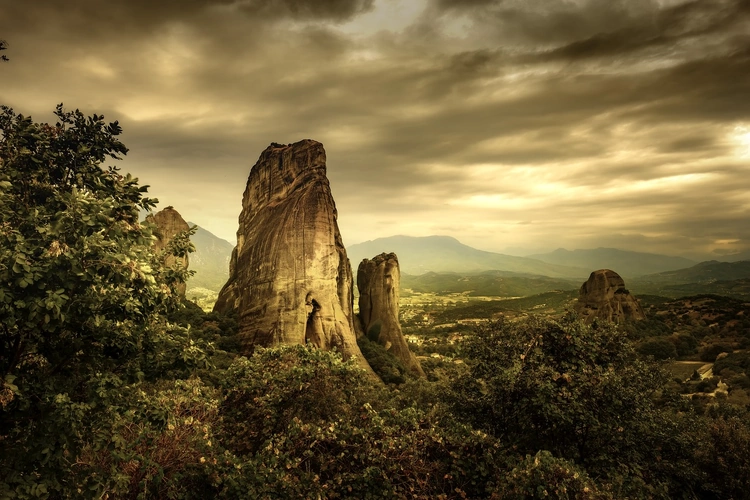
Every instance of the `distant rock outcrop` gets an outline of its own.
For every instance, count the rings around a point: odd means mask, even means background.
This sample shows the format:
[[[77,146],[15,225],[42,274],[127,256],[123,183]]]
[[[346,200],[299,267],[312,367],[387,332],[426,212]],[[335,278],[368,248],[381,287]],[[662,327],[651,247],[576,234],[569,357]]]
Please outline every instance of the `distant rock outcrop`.
[[[181,232],[189,230],[189,225],[182,217],[171,205],[154,214],[149,214],[145,220],[156,225],[157,229],[155,233],[157,239],[154,244],[154,251],[159,252],[164,250],[174,236]],[[183,257],[177,257],[170,255],[165,260],[165,265],[170,267],[175,265],[176,263],[187,269],[189,265],[189,260],[187,254]],[[178,286],[178,293],[184,298],[187,284],[183,283]]]
[[[581,286],[578,301],[575,307],[576,312],[589,324],[596,318],[620,323],[627,320],[640,320],[645,319],[645,315],[640,305],[636,299],[625,287],[624,280],[614,271],[607,269],[601,269],[592,273],[586,282]]]
[[[338,349],[345,358],[354,356],[363,368],[370,370],[356,343],[353,311],[352,272],[337,224],[337,212],[326,175],[326,155],[322,144],[310,139],[288,145],[272,144],[264,150],[250,172],[243,198],[236,246],[232,253],[228,280],[220,293],[214,309],[223,312],[234,310],[238,312],[243,347],[247,352],[255,345],[299,344],[310,343],[324,349]]]
[[[403,363],[406,368],[416,375],[424,376],[424,372],[414,354],[410,351],[401,329],[399,321],[399,296],[400,274],[399,263],[396,255],[392,253],[383,253],[370,260],[364,259],[359,265],[357,275],[357,285],[359,292],[359,316],[365,333],[371,340],[376,341]]]

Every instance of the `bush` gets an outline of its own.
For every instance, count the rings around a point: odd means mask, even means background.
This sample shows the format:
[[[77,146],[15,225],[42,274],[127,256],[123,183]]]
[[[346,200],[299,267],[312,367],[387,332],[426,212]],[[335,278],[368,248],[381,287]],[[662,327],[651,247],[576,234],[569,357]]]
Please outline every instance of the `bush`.
[[[645,356],[651,356],[657,360],[662,360],[677,358],[677,349],[675,348],[675,344],[666,338],[658,338],[644,342],[638,346],[638,352]]]
[[[747,451],[750,447],[750,420],[747,412],[736,416],[722,416],[706,421],[704,426],[700,429],[699,440],[695,453],[697,462],[704,474],[704,481],[703,488],[717,498],[746,498],[750,487],[750,455]]]
[[[527,455],[522,461],[505,476],[497,494],[500,498],[512,500],[541,499],[553,498],[558,499],[575,499],[579,500],[612,498],[612,496],[602,492],[586,472],[570,462],[554,457],[549,451],[541,451],[533,456]]]
[[[56,110],[57,124],[38,124],[6,107],[0,108],[0,360],[2,407],[0,411],[0,482],[3,494],[72,497],[80,495],[70,481],[71,469],[95,436],[94,446],[107,447],[111,437],[100,434],[112,417],[110,408],[120,395],[150,376],[158,376],[205,361],[205,353],[185,335],[185,329],[168,327],[164,314],[180,306],[176,287],[190,275],[184,268],[165,266],[165,255],[155,255],[152,246],[153,227],[139,222],[140,211],[154,208],[156,201],[144,196],[148,189],[113,167],[102,169],[102,162],[124,155],[128,149],[118,140],[121,130],[117,122],[106,124],[101,116],[85,117],[80,111],[65,112],[60,104]],[[187,232],[173,239],[165,253],[182,257],[192,250]]]
[[[750,352],[733,352],[722,358],[716,361],[713,369],[714,373],[720,374],[725,370],[731,370],[738,374],[747,373],[750,369]]]
[[[714,362],[719,354],[724,353],[731,353],[733,349],[731,347],[724,344],[710,344],[700,350],[699,356],[701,361],[710,362]]]
[[[223,424],[219,437],[231,452],[216,468],[217,486],[224,497],[339,498],[443,498],[464,496],[487,497],[497,468],[495,442],[487,435],[456,424],[447,429],[418,409],[405,405],[400,409],[392,408],[385,388],[356,366],[352,360],[344,363],[338,354],[298,345],[256,350],[252,358],[237,358],[226,374],[226,396],[219,409]]]
[[[593,477],[608,481],[621,476],[622,467],[628,467],[632,477],[645,476],[655,462],[655,447],[646,436],[661,440],[661,420],[651,395],[668,380],[668,375],[655,364],[648,364],[639,359],[631,343],[611,324],[598,323],[587,325],[568,317],[559,322],[533,317],[517,322],[491,322],[477,329],[476,335],[464,341],[464,353],[469,370],[454,381],[449,394],[453,413],[473,425],[497,437],[517,453],[534,456],[539,450],[548,450],[557,458],[575,463]],[[638,496],[640,485],[630,482],[630,494]],[[657,479],[658,473],[653,470],[652,484],[658,484],[667,478]]]
[[[357,343],[363,355],[376,374],[387,384],[401,384],[405,382],[408,376],[408,371],[401,361],[394,356],[381,345],[375,341],[371,341],[366,337],[361,337],[357,339]]]
[[[697,349],[698,345],[698,341],[691,335],[684,333],[671,336],[670,340],[674,343],[678,356],[688,356],[695,353]]]

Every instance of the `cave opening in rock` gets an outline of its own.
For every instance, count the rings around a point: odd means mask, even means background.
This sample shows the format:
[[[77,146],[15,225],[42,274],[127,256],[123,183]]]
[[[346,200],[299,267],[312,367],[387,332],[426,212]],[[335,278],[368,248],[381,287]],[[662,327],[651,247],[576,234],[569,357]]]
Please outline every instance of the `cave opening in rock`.
[[[311,307],[309,314],[308,312],[305,336],[305,344],[312,344],[318,347],[321,347],[322,335],[322,327],[318,312],[320,311],[321,307],[315,299],[311,298],[308,303]]]

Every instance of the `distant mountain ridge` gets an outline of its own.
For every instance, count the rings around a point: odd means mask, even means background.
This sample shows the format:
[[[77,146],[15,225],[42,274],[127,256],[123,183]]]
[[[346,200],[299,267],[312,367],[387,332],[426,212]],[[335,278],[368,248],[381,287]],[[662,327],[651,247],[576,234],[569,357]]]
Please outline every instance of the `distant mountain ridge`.
[[[572,251],[561,248],[548,253],[529,255],[529,257],[553,264],[575,267],[588,268],[592,271],[600,269],[610,269],[615,271],[620,275],[626,278],[631,278],[650,274],[687,268],[695,265],[697,262],[686,258],[600,247],[595,249],[577,249]]]
[[[750,278],[750,261],[722,262],[713,260],[699,263],[691,267],[682,269],[657,273],[639,277],[637,282],[681,284],[706,282],[709,283],[717,281],[729,281]]]
[[[745,251],[740,253],[720,256],[716,256],[715,260],[726,262],[731,262],[746,261],[750,260],[750,251]]]
[[[204,288],[218,292],[228,280],[229,262],[234,245],[227,241],[198,226],[196,233],[191,237],[191,241],[195,247],[195,251],[189,255],[189,269],[197,273],[187,281],[188,291],[193,288]],[[197,225],[189,221],[190,226]]]
[[[689,268],[643,276],[630,281],[629,286],[638,293],[646,293],[671,297],[676,297],[704,293],[711,293],[746,299],[750,296],[750,261],[729,262],[710,261],[702,262]]]
[[[355,270],[363,258],[370,258],[383,252],[393,252],[397,254],[402,272],[407,274],[418,275],[432,271],[439,273],[446,272],[467,273],[497,270],[529,275],[545,276],[557,278],[569,278],[585,280],[594,269],[553,264],[530,258],[513,256],[479,250],[464,244],[450,236],[438,236],[416,237],[399,235],[385,238],[380,238],[347,247],[347,254]]]

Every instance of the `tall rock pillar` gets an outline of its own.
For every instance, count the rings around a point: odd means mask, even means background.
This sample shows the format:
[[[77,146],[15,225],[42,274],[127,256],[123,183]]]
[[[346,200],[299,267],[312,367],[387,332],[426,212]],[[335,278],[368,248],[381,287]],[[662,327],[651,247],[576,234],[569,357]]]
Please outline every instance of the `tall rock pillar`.
[[[154,243],[154,251],[159,252],[164,251],[173,237],[182,232],[190,229],[189,225],[182,217],[171,205],[154,214],[150,214],[146,217],[146,221],[155,224],[157,229],[155,233],[157,239]],[[168,255],[164,263],[167,267],[171,267],[176,264],[187,270],[189,263],[188,256],[180,257]],[[184,298],[186,291],[186,283],[181,283],[177,288],[179,294]]]
[[[625,287],[624,280],[614,271],[607,269],[601,269],[591,273],[587,281],[583,283],[579,291],[579,299],[575,306],[575,310],[587,323],[591,323],[596,318],[619,323],[626,321],[635,321],[645,319],[645,313],[636,299]]]
[[[397,257],[394,253],[383,253],[370,260],[365,259],[358,265],[357,280],[357,286],[359,293],[359,314],[365,334],[372,340],[376,341],[403,363],[405,367],[418,376],[424,376],[424,372],[415,356],[410,350],[404,337],[399,322],[399,303],[400,269]]]
[[[221,312],[236,310],[239,316],[240,333],[245,351],[251,350],[253,345],[270,346],[281,344],[313,344],[323,349],[338,349],[347,358],[354,356],[363,368],[371,370],[357,346],[353,321],[352,272],[337,224],[337,212],[326,175],[326,155],[322,144],[312,140],[304,140],[290,145],[272,144],[264,150],[250,172],[243,198],[236,245],[231,258],[229,279],[220,293],[214,309]]]

